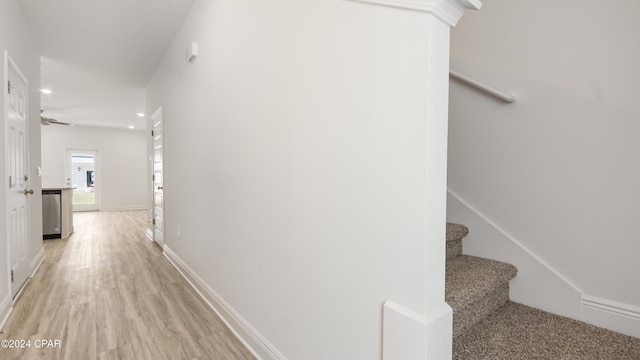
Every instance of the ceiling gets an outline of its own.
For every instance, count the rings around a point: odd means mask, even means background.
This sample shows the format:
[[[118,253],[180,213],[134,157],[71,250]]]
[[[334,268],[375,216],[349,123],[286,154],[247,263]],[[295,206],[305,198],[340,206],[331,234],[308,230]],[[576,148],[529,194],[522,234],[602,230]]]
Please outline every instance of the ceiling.
[[[179,27],[195,0],[19,0],[19,4],[41,55],[41,83],[38,87],[53,90],[51,95],[42,94],[41,101],[43,116],[78,125],[118,128],[127,128],[134,125],[136,129],[145,129],[146,119],[135,114],[145,112],[145,88]]]

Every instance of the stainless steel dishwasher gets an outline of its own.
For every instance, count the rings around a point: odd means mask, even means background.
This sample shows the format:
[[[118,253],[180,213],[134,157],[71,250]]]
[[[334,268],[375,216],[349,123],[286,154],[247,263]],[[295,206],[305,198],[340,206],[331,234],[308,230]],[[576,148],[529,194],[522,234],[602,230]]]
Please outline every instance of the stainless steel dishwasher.
[[[43,190],[42,195],[42,204],[43,226],[43,239],[50,239],[61,238],[61,190]]]

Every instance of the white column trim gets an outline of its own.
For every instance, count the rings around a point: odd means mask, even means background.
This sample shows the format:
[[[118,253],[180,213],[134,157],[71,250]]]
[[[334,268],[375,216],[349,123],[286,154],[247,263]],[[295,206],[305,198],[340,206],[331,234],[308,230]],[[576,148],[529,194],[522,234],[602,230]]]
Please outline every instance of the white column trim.
[[[455,26],[464,13],[466,9],[478,10],[482,5],[481,1],[477,0],[349,0],[354,1],[374,4],[392,7],[431,13],[450,26]]]

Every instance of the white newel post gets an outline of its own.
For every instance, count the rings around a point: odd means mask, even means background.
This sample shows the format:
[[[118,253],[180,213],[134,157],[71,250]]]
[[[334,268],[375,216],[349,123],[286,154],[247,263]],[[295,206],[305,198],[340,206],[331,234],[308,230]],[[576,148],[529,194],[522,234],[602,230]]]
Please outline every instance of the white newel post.
[[[424,268],[426,281],[424,285],[425,311],[420,313],[390,301],[385,302],[383,313],[383,360],[433,360],[450,359],[452,355],[452,310],[445,301],[445,257],[447,157],[449,73],[450,30],[458,21],[467,9],[478,10],[481,6],[481,2],[477,0],[352,0],[390,7],[390,11],[401,9],[424,12],[428,30],[427,34],[415,34],[426,37],[425,45],[428,55],[427,61],[424,65],[427,69],[427,89],[425,121],[426,125],[426,140],[425,223],[425,261]]]

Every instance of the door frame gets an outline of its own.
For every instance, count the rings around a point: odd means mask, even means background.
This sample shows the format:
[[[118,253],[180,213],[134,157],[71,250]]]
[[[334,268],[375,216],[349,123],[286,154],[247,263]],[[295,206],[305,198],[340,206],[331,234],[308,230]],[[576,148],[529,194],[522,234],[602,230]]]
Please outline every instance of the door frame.
[[[156,110],[150,117],[150,122],[149,120],[151,138],[150,143],[151,179],[151,210],[150,208],[151,239],[164,250],[165,242],[165,229],[164,225],[165,221],[165,210],[164,187],[162,190],[162,222],[159,226],[155,223],[156,215],[156,189],[155,174],[156,170],[155,165],[155,138],[154,133],[155,125],[159,119],[162,129],[162,151],[161,149],[163,166],[162,164],[163,180],[164,178],[164,148],[165,144],[164,139],[164,116],[163,107],[159,106]],[[156,235],[156,229],[158,226],[163,234],[162,242],[159,242]]]
[[[94,187],[95,203],[91,205],[73,205],[73,212],[90,211],[100,211],[101,207],[101,175],[100,162],[99,149],[75,148],[65,148],[65,173],[63,181],[67,186],[72,187],[72,164],[71,155],[79,153],[84,154],[92,154],[94,157],[94,172],[95,176],[94,181]]]

